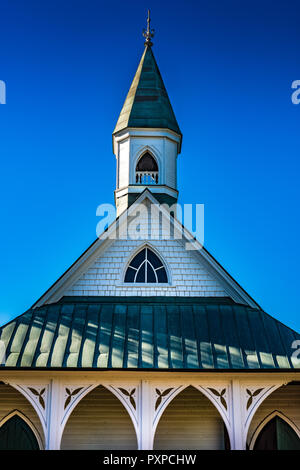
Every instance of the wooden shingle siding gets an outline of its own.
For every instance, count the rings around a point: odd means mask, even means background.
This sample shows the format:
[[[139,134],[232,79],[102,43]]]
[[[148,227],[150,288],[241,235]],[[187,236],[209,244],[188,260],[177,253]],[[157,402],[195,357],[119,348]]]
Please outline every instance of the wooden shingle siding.
[[[4,384],[0,384],[0,426],[3,419],[11,413],[15,411],[19,412],[27,418],[32,424],[40,437],[40,439],[44,447],[44,434],[40,420],[37,414],[32,406],[24,396],[19,392],[10,386]]]
[[[169,405],[163,414],[157,428],[154,443],[154,449],[158,450],[171,449],[169,450],[189,449],[212,450],[220,450],[224,449],[224,426],[223,421],[217,410],[202,393],[191,387],[189,387],[179,394]]]
[[[131,419],[123,406],[115,396],[103,387],[98,387],[84,397],[73,411],[67,423],[63,434],[61,446],[62,450],[74,449],[83,450],[92,450],[107,449],[112,450],[121,449],[136,450],[137,446],[136,434]]]
[[[281,387],[266,398],[265,400],[258,409],[253,418],[248,432],[247,443],[249,445],[254,434],[257,428],[269,415],[275,411],[282,413],[286,417],[300,430],[300,385],[293,385],[289,384]]]
[[[196,257],[194,253],[185,249],[185,248],[180,240],[151,240],[151,245],[155,247],[167,264],[170,271],[170,285],[166,285],[136,286],[128,284],[123,284],[123,270],[131,256],[138,248],[142,244],[143,240],[116,240],[111,245],[63,294],[66,296],[86,296],[91,295],[110,296],[123,295],[132,296],[136,295],[149,296],[159,296],[163,295],[170,296],[178,295],[183,296],[215,296],[220,297],[227,295],[223,287],[218,280],[214,279],[205,267]]]

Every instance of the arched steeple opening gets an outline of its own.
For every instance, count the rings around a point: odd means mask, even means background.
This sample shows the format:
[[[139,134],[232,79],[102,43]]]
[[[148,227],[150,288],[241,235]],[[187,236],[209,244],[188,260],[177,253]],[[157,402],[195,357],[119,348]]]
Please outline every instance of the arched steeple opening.
[[[156,161],[154,157],[147,150],[140,158],[136,166],[136,183],[145,185],[154,184],[158,184],[158,179],[159,175],[158,166]]]

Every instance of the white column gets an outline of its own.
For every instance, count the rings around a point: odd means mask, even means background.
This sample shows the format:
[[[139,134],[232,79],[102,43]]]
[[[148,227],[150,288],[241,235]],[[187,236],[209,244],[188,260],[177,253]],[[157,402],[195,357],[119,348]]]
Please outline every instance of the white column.
[[[50,395],[48,403],[47,423],[46,446],[46,450],[59,450],[61,441],[61,425],[63,408],[62,407],[62,395],[63,389],[61,384],[58,379],[52,379],[50,389]]]
[[[150,383],[146,380],[141,380],[140,397],[140,402],[139,425],[138,448],[140,450],[152,450],[153,446],[152,425],[153,416],[152,405],[152,391]]]
[[[231,418],[232,422],[231,449],[234,450],[246,450],[246,443],[244,429],[244,415],[242,407],[241,390],[240,381],[237,379],[233,379],[231,384],[232,388],[232,409]]]

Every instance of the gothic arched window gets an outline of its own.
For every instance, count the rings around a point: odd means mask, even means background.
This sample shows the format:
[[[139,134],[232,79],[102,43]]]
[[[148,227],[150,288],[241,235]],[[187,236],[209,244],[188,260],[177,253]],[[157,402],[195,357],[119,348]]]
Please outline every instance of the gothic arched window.
[[[150,249],[146,247],[139,252],[132,260],[129,265],[126,271],[124,282],[129,283],[167,283],[168,281],[166,270],[163,264],[156,254]]]
[[[136,183],[141,184],[149,185],[150,184],[158,184],[158,166],[156,161],[152,155],[148,152],[145,152],[139,160],[136,167]]]
[[[33,432],[27,423],[19,416],[15,414],[1,426],[0,431],[0,450],[38,450],[39,446],[36,438]]]
[[[276,416],[267,423],[260,432],[257,438],[254,446],[254,450],[300,450],[300,440],[296,433],[287,422],[282,419],[278,416]]]

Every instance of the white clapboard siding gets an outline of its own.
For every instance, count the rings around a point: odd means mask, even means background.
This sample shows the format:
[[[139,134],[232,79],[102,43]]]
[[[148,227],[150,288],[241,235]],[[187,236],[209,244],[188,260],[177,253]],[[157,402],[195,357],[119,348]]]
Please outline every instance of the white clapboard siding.
[[[123,406],[117,398],[110,392],[102,387],[98,387],[84,397],[72,413],[67,423],[64,431],[61,445],[61,449],[97,450],[102,449],[107,449],[111,450],[120,449],[137,449],[137,443],[135,431],[131,419]]]
[[[253,435],[258,427],[269,415],[275,411],[278,411],[288,418],[300,431],[300,385],[290,385],[283,386],[274,392],[268,397],[265,400],[258,409],[253,418],[249,429],[247,443],[250,444]]]
[[[175,450],[184,449],[217,450],[224,449],[224,425],[221,417],[216,409],[206,397],[194,388],[189,387],[174,398],[163,414],[157,428],[154,444],[154,449],[160,450],[167,449]]]
[[[19,392],[10,386],[4,384],[0,384],[0,425],[2,420],[12,412],[17,410],[29,420],[40,437],[40,439],[44,447],[44,435],[41,423],[39,418],[37,414],[32,406],[24,396]]]

